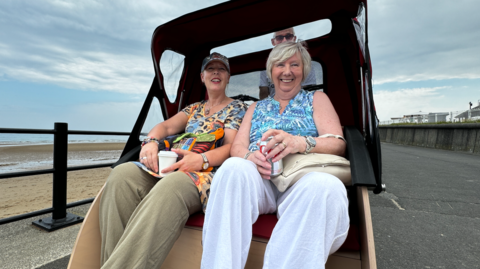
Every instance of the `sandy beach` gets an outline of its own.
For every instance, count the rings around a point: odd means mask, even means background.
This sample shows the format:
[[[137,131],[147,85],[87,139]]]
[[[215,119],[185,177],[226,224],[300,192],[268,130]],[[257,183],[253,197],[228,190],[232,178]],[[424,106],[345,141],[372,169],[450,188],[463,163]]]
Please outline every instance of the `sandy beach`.
[[[23,177],[0,179],[0,218],[4,218],[47,208],[52,207],[52,174],[39,175]],[[42,169],[52,168],[53,145],[30,145],[28,146],[22,146],[0,147],[0,162],[3,167],[19,167],[23,163],[31,164],[23,170]],[[94,197],[103,185],[111,170],[111,167],[68,172],[67,179],[67,203]],[[116,161],[119,157],[125,144],[123,143],[84,143],[80,144],[69,144],[68,165],[83,165],[110,162]]]

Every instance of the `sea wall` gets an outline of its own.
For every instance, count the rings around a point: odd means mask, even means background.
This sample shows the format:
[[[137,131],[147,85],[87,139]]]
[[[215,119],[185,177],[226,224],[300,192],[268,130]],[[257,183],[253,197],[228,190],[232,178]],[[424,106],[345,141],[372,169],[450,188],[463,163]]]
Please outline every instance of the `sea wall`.
[[[380,126],[380,140],[383,142],[432,148],[468,152],[476,154],[480,154],[480,124],[437,124],[433,125],[410,125]]]

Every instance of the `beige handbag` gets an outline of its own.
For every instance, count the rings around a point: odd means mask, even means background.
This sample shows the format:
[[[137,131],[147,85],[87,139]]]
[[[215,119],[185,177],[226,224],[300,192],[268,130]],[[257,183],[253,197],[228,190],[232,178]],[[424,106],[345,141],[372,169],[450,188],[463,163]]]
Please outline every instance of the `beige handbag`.
[[[337,155],[313,153],[305,154],[300,154],[289,154],[282,159],[284,168],[282,173],[276,177],[272,177],[271,181],[272,181],[280,192],[284,192],[306,174],[310,172],[322,172],[334,175],[342,181],[347,186],[351,185],[351,177],[350,162],[346,159]]]

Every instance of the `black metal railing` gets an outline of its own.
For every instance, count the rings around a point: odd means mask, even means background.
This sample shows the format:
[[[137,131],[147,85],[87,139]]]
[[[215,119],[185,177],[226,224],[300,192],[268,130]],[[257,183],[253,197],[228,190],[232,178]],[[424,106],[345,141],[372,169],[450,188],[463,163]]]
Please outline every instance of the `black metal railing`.
[[[72,130],[68,130],[68,123],[55,123],[54,130],[34,129],[22,129],[0,128],[0,133],[33,134],[54,134],[53,147],[53,169],[36,170],[30,171],[0,174],[0,179],[53,173],[53,184],[52,207],[41,210],[1,219],[0,220],[0,225],[49,213],[52,213],[52,217],[41,219],[33,222],[33,224],[48,231],[51,231],[78,223],[83,221],[83,217],[78,216],[67,212],[65,209],[93,202],[94,197],[87,199],[67,204],[67,171],[73,171],[91,169],[111,166],[115,163],[105,163],[94,165],[90,165],[70,167],[67,166],[68,148],[68,135],[110,135],[127,136],[131,134],[127,132],[82,131]]]

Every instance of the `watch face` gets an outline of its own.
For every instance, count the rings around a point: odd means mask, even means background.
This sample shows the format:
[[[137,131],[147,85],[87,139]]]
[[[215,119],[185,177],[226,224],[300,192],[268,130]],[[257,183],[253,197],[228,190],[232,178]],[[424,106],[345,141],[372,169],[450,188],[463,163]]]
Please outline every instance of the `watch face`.
[[[316,141],[313,137],[309,136],[307,138],[308,143],[313,147],[315,147],[316,143]]]
[[[316,146],[316,141],[313,137],[309,136],[305,136],[306,143],[307,145],[306,144],[306,149],[304,153],[307,154]]]
[[[208,160],[205,154],[203,153],[199,154],[201,155],[204,161],[202,167],[204,170],[208,168],[209,166]]]

